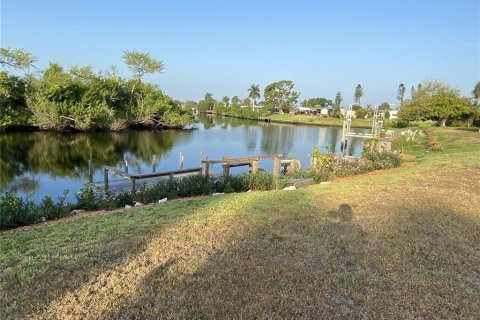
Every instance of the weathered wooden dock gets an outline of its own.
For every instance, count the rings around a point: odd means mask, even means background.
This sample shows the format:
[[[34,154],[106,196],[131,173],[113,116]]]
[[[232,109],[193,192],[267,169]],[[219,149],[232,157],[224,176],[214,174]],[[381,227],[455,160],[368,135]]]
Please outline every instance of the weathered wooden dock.
[[[90,186],[96,190],[107,191],[113,189],[117,191],[123,191],[130,190],[133,194],[139,186],[152,186],[163,180],[172,179],[178,179],[193,175],[204,175],[216,178],[221,178],[220,174],[211,172],[210,168],[212,164],[222,164],[222,175],[227,177],[230,173],[230,168],[244,166],[248,166],[250,171],[254,174],[258,172],[260,160],[269,159],[274,159],[273,173],[275,177],[278,175],[282,154],[275,154],[271,155],[265,155],[250,157],[233,158],[224,156],[221,160],[201,160],[202,166],[193,168],[168,171],[139,174],[134,174],[128,173],[128,169],[125,171],[109,166],[102,166],[104,180],[100,182],[90,182]],[[120,179],[110,179],[110,175],[120,177]],[[180,156],[181,160],[181,168],[183,165],[183,153]]]
[[[161,172],[157,172],[142,174],[131,174],[113,167],[107,166],[103,166],[104,179],[103,182],[91,182],[90,185],[97,190],[100,189],[106,191],[112,188],[119,190],[131,190],[132,193],[135,192],[139,183],[149,186],[154,185],[160,181],[172,178],[182,178],[194,174],[202,174],[203,168],[200,167]],[[110,180],[109,178],[109,174],[121,177],[123,179]]]

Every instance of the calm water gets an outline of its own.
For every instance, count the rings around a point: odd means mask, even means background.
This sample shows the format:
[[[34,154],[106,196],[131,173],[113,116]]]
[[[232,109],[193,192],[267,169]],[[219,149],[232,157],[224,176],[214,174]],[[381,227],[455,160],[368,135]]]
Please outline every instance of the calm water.
[[[341,128],[334,128],[261,123],[252,121],[229,118],[200,116],[194,130],[148,131],[130,131],[119,133],[102,132],[92,133],[59,134],[42,132],[14,133],[4,133],[0,135],[0,192],[13,191],[38,201],[48,194],[56,197],[69,190],[68,200],[74,200],[74,194],[88,181],[89,169],[88,160],[92,161],[93,181],[103,181],[101,166],[108,165],[123,169],[127,159],[130,173],[143,173],[165,171],[178,169],[179,152],[184,153],[184,168],[196,167],[200,166],[200,155],[202,151],[207,159],[220,159],[222,155],[235,157],[279,153],[285,157],[290,156],[300,158],[304,168],[308,166],[309,161],[307,156],[315,145],[321,150],[330,145],[335,153],[340,153]],[[354,140],[349,144],[348,155],[359,155],[361,148],[361,140]],[[270,171],[273,165],[273,160],[261,160],[260,167]],[[234,168],[232,173],[246,171],[246,168]],[[221,172],[221,165],[215,165],[212,170]],[[359,133],[367,130],[357,129]]]

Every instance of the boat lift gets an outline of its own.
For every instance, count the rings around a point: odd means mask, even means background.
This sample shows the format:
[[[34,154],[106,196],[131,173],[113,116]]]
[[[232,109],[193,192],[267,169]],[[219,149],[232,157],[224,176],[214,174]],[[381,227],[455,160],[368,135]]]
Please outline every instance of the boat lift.
[[[351,131],[351,125],[353,118],[353,113],[352,104],[350,104],[344,120],[343,121],[341,148],[342,155],[345,156],[345,152],[347,148],[348,144],[348,138],[350,137],[365,138],[363,139],[377,138],[382,129],[383,121],[379,120],[378,111],[378,105],[374,105],[374,115],[373,113],[371,132],[369,133],[356,133]]]

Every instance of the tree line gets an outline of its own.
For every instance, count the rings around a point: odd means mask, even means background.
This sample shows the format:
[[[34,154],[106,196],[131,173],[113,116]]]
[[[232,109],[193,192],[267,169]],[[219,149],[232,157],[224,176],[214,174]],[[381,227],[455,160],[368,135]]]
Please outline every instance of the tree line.
[[[0,48],[0,66],[13,69],[23,73],[19,75],[0,70],[0,129],[18,126],[35,126],[43,129],[64,130],[92,130],[96,129],[111,130],[120,130],[132,127],[149,128],[168,127],[182,127],[194,121],[191,110],[196,109],[201,112],[212,110],[220,111],[232,108],[249,107],[252,116],[274,110],[280,113],[289,113],[297,106],[300,93],[295,90],[293,80],[280,80],[267,85],[263,91],[264,101],[258,103],[261,96],[260,85],[252,84],[247,90],[248,96],[241,100],[237,95],[231,98],[224,96],[217,101],[211,93],[207,92],[202,100],[181,103],[164,94],[158,86],[142,81],[145,74],[162,72],[164,68],[163,62],[153,58],[147,53],[126,50],[123,55],[124,62],[131,72],[131,78],[124,78],[118,75],[116,68],[112,67],[108,70],[96,72],[89,66],[74,66],[66,69],[54,62],[36,76],[25,72],[35,64],[36,58],[30,53],[17,49]],[[400,106],[398,114],[399,120],[403,122],[429,120],[437,121],[442,125],[471,125],[480,123],[480,81],[475,85],[472,98],[462,97],[458,90],[440,81],[434,80],[422,82],[416,88],[412,85],[410,99],[405,98],[406,87],[403,83],[398,86],[397,95]],[[333,101],[326,98],[320,97],[303,100],[300,105],[304,107],[319,108],[332,107],[331,116],[342,118],[342,93],[338,90]],[[365,93],[362,85],[358,84],[355,88],[353,96],[354,102],[352,109],[356,111],[357,117],[370,117],[374,108],[370,105],[362,106],[361,99]],[[383,102],[378,108],[387,119],[391,108],[389,102]]]
[[[419,84],[416,88],[412,86],[410,98],[405,97],[406,87],[403,83],[399,85],[396,96],[399,102],[398,122],[405,124],[412,121],[422,121],[429,120],[436,121],[441,125],[469,126],[473,124],[480,125],[480,81],[476,84],[473,91],[473,98],[460,96],[460,91],[438,80],[429,80]],[[258,113],[266,113],[274,109],[281,113],[290,113],[297,105],[300,94],[294,90],[294,82],[289,80],[281,80],[270,84],[266,86],[263,93],[264,101],[260,102],[261,108],[255,108],[256,104],[261,96],[259,86],[253,83],[248,90],[249,94],[246,98],[240,99],[237,95],[230,99],[227,95],[217,101],[211,93],[206,93],[204,98],[198,102],[188,101],[184,104],[188,109],[195,108],[201,112],[210,110],[217,111],[223,111],[234,108],[247,107],[251,106],[252,110]],[[327,107],[331,109],[330,116],[343,118],[342,108],[343,96],[339,90],[333,100],[322,97],[306,99],[300,102],[300,106],[318,109]],[[354,102],[352,108],[358,118],[367,118],[372,116],[375,108],[370,104],[362,105],[361,100],[365,91],[360,83],[355,88],[353,96]],[[389,118],[391,110],[391,104],[386,101],[377,106],[378,110],[383,117]],[[251,116],[256,115],[252,112]]]
[[[36,58],[31,54],[19,49],[0,48],[0,66],[16,70],[17,74],[0,70],[0,128],[7,128],[21,126],[32,126],[52,130],[120,130],[131,127],[157,128],[162,127],[181,127],[193,122],[193,114],[181,108],[181,104],[162,92],[157,85],[142,81],[145,74],[162,72],[164,68],[163,62],[153,58],[147,53],[126,50],[123,54],[123,60],[132,74],[130,78],[119,77],[116,67],[112,66],[109,70],[95,72],[90,65],[65,68],[56,63],[50,63],[48,67],[37,75],[27,72],[36,63]]]

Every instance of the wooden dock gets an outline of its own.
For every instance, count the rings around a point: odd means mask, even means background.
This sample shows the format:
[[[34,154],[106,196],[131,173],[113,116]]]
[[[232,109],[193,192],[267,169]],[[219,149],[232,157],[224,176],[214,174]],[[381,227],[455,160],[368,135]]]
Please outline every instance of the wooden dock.
[[[103,189],[103,191],[107,191],[112,187],[118,190],[126,190],[130,189],[133,194],[135,192],[139,183],[149,186],[154,185],[160,181],[172,178],[181,178],[195,174],[202,174],[203,169],[200,167],[170,171],[141,174],[131,174],[113,167],[107,166],[103,166],[104,178],[104,182],[91,182],[90,185],[96,189]],[[121,177],[123,179],[110,181],[109,174]]]
[[[201,160],[202,167],[183,169],[183,153],[180,156],[180,165],[181,169],[177,170],[160,172],[155,172],[143,174],[134,174],[128,173],[128,169],[125,171],[109,166],[102,166],[104,180],[100,182],[89,181],[92,188],[106,192],[111,189],[119,191],[131,191],[133,194],[139,186],[155,186],[158,182],[170,179],[179,179],[193,175],[204,175],[220,179],[220,175],[210,171],[211,164],[222,164],[222,175],[227,177],[230,173],[230,168],[244,166],[248,166],[250,171],[254,174],[258,172],[259,166],[258,161],[266,159],[274,159],[273,173],[275,177],[278,175],[282,154],[265,155],[250,157],[235,158],[223,156],[221,160]],[[110,175],[120,177],[120,179],[110,179]]]

